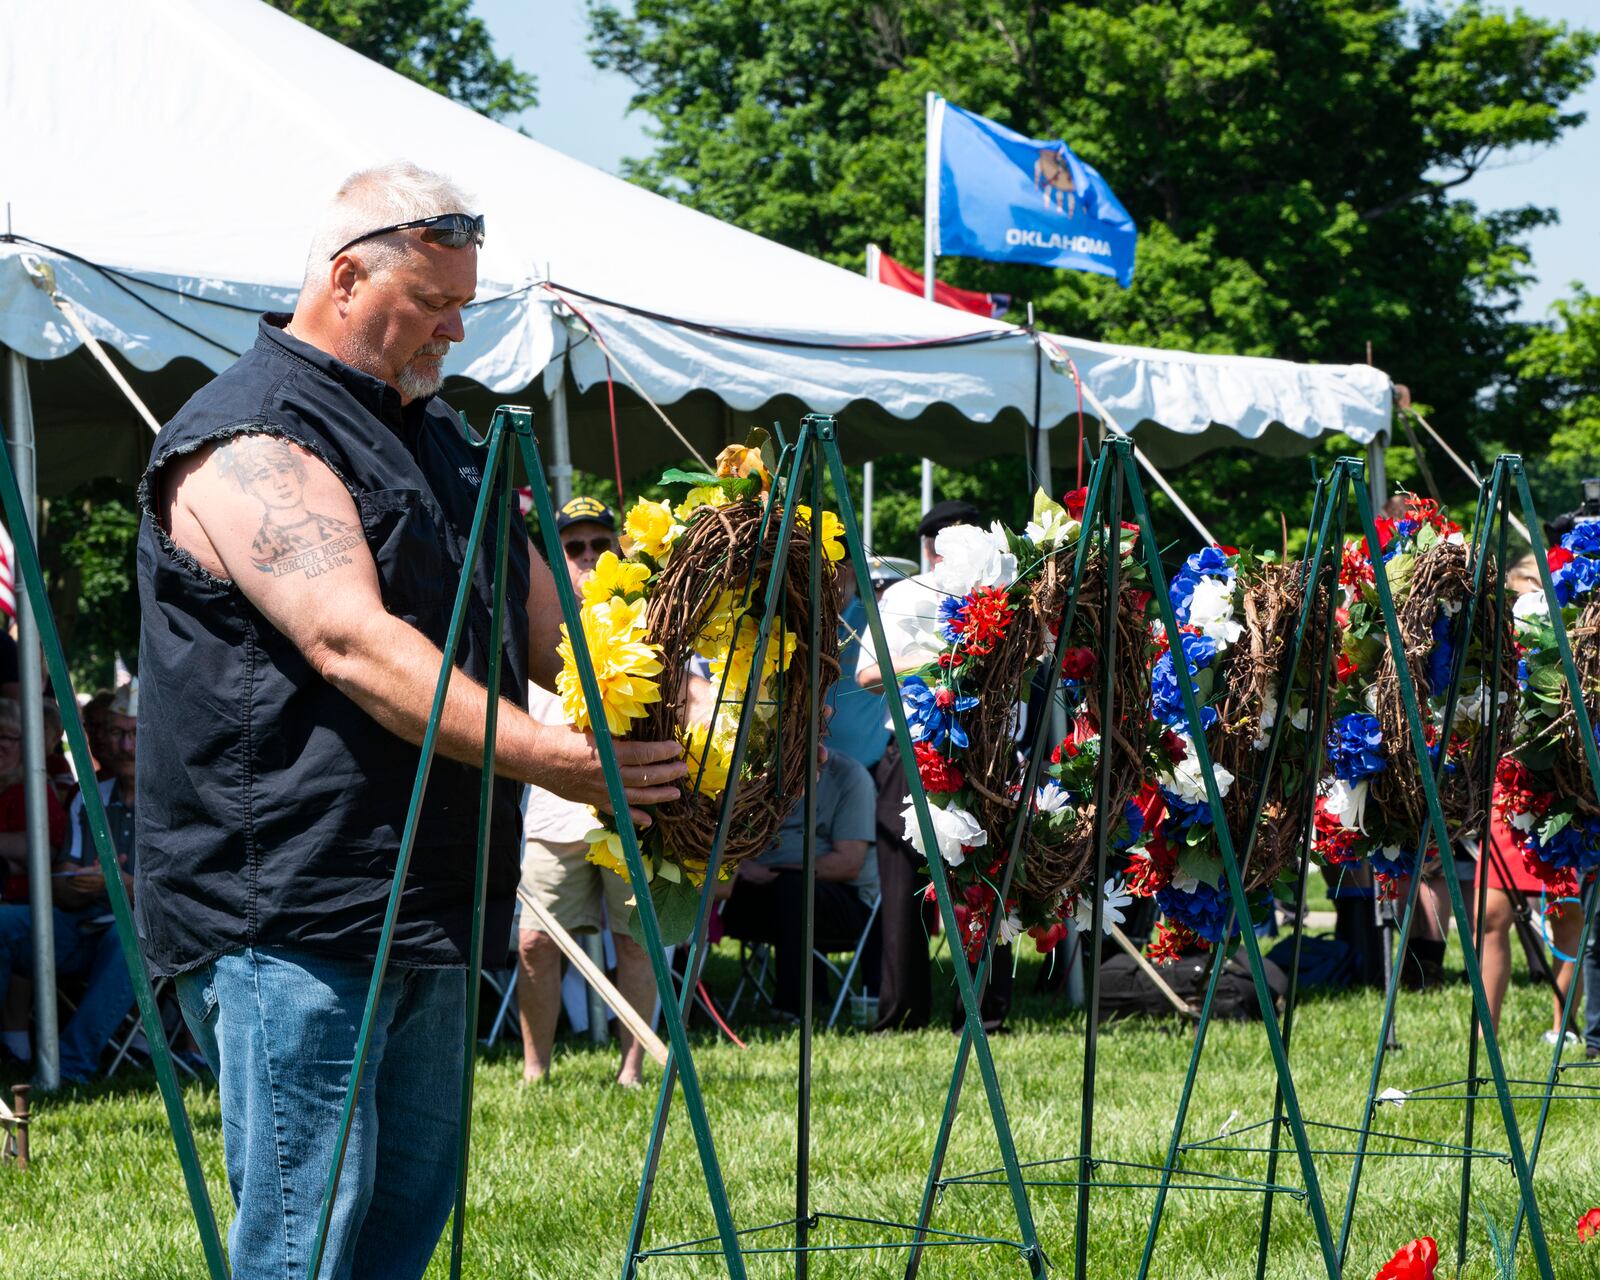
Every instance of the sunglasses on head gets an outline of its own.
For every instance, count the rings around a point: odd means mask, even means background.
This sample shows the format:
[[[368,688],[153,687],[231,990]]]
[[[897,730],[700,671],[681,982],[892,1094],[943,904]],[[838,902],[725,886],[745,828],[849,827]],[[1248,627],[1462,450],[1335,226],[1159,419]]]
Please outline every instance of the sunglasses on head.
[[[387,226],[367,232],[346,243],[330,256],[330,262],[355,245],[390,233],[418,228],[422,229],[421,239],[424,243],[437,244],[447,248],[465,248],[470,242],[482,247],[485,237],[485,220],[483,216],[460,213],[448,213]]]
[[[609,537],[596,537],[587,541],[577,539],[563,543],[567,557],[575,559],[583,554],[586,549],[595,553],[599,554],[611,549],[613,543]]]

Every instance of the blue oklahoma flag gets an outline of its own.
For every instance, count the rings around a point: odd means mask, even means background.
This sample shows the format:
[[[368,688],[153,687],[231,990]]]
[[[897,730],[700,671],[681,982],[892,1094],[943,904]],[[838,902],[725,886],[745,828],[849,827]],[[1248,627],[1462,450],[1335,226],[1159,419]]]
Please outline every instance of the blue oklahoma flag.
[[[963,256],[1081,270],[1115,277],[1125,288],[1133,275],[1137,232],[1132,219],[1096,169],[1080,160],[1061,140],[1029,139],[1004,126],[938,99],[935,104],[929,152],[937,148],[939,171],[935,252],[941,256]]]

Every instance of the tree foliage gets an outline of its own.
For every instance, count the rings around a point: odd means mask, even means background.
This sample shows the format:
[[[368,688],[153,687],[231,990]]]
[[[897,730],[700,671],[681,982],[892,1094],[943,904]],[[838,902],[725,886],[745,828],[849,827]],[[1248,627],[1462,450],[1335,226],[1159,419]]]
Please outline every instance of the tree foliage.
[[[139,519],[132,498],[115,480],[104,478],[88,483],[67,496],[50,500],[43,513],[41,536],[46,581],[75,687],[80,693],[110,686],[118,655],[136,671],[140,611],[136,583],[135,548]]]
[[[471,14],[472,0],[269,0],[274,6],[359,53],[411,79],[492,118],[504,118],[537,104],[535,77],[517,69],[511,60],[497,57],[487,25]]]
[[[941,264],[953,282],[1033,300],[1044,326],[1092,339],[1311,361],[1375,361],[1436,409],[1437,422],[1458,447],[1481,448],[1498,435],[1497,409],[1511,389],[1509,357],[1528,341],[1512,313],[1532,274],[1526,234],[1555,216],[1536,204],[1484,212],[1455,190],[1509,148],[1548,145],[1584,118],[1566,105],[1594,74],[1595,34],[1475,4],[1416,10],[1395,0],[1110,0],[1058,5],[1031,0],[636,0],[630,9],[591,3],[594,61],[634,79],[636,108],[654,118],[657,146],[628,176],[696,207],[789,245],[858,270],[869,240],[910,262],[921,258],[924,94],[930,90],[1032,136],[1064,137],[1110,181],[1142,230],[1136,277],[1127,291],[1103,277],[960,259]],[[1206,518],[1244,541],[1277,542],[1279,517],[1263,507],[1241,511],[1237,494],[1307,491],[1305,462],[1282,463],[1230,450],[1185,470],[1178,483]],[[1539,447],[1553,426],[1544,421],[1522,447]]]

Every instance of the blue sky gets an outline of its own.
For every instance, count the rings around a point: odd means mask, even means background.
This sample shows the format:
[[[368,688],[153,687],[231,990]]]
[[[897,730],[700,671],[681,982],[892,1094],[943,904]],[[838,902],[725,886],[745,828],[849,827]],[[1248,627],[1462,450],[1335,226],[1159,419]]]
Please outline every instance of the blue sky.
[[[625,157],[647,154],[651,147],[643,118],[626,112],[632,86],[624,77],[594,69],[586,50],[587,21],[582,0],[477,0],[474,10],[487,21],[499,51],[538,76],[541,104],[516,121],[532,136],[562,152],[613,173]],[[1554,147],[1505,156],[1459,191],[1488,210],[1532,203],[1558,209],[1561,224],[1536,232],[1530,240],[1538,282],[1524,296],[1523,315],[1543,317],[1553,299],[1565,295],[1574,280],[1600,290],[1600,234],[1595,211],[1600,201],[1600,88],[1592,84],[1574,105],[1591,118]],[[1600,7],[1595,0],[1522,0],[1520,7],[1534,15],[1579,24],[1600,25]]]

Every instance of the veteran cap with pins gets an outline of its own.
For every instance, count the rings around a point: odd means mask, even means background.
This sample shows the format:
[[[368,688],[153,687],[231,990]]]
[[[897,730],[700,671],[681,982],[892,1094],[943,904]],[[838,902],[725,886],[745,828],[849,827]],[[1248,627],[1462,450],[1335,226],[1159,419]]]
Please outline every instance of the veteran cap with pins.
[[[564,531],[571,525],[583,522],[592,522],[614,530],[616,526],[615,516],[609,507],[595,498],[587,496],[576,496],[561,506],[557,513],[556,523],[558,532]]]

